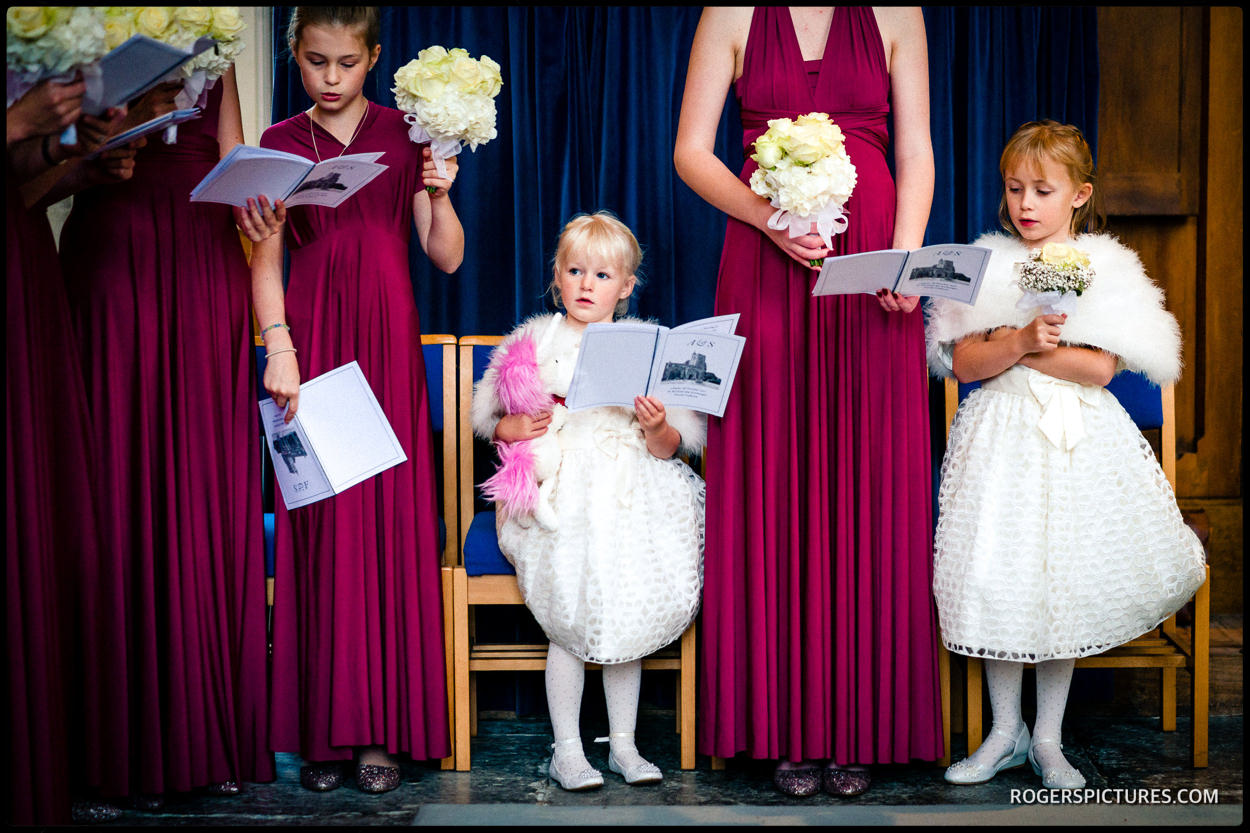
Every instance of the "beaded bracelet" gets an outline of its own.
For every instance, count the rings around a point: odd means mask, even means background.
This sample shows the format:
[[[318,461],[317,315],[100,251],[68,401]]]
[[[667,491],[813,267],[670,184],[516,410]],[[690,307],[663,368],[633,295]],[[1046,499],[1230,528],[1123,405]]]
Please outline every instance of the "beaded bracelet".
[[[261,338],[269,331],[280,327],[286,329],[289,333],[290,328],[287,324],[278,322],[280,323],[271,324],[260,331]]]
[[[296,348],[292,347],[282,348],[265,354],[266,360],[272,356],[288,352],[297,352]]]

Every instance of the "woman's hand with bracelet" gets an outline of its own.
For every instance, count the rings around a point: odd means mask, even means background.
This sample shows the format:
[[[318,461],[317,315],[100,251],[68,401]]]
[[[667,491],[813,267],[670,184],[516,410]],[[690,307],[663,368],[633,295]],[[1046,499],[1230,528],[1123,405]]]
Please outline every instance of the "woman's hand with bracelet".
[[[274,324],[265,328],[261,334],[266,346],[266,365],[262,382],[264,388],[271,396],[279,408],[287,408],[283,423],[290,423],[298,411],[300,377],[296,351],[289,334],[289,327],[284,324]]]

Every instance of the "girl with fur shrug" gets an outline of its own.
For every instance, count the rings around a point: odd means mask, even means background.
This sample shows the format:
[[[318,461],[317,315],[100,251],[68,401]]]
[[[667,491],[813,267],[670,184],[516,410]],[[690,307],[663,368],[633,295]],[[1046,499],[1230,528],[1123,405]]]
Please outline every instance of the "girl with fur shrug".
[[[1163,294],[1145,273],[1136,254],[1107,234],[1075,234],[1096,217],[1093,162],[1088,146],[1077,128],[1048,121],[1024,124],[1007,144],[999,164],[1005,187],[999,220],[1013,235],[987,234],[975,242],[993,251],[975,306],[934,299],[925,324],[929,360],[934,373],[983,384],[964,399],[953,422],[942,467],[933,584],[944,644],[952,652],[984,658],[993,713],[992,732],[971,756],[946,770],[946,780],[958,784],[983,783],[1002,769],[1030,763],[1047,788],[1080,788],[1086,781],[1061,753],[1060,730],[1075,658],[1100,653],[1152,629],[1182,606],[1205,579],[1202,545],[1183,521],[1172,490],[1146,440],[1106,385],[1120,369],[1138,371],[1160,386],[1176,381],[1180,371],[1180,336],[1176,320],[1163,308]],[[1052,260],[1093,279],[1085,289],[1060,303],[1066,313],[1023,293],[1019,276]],[[1032,738],[1020,714],[1022,668],[1027,661],[1037,664],[1037,712]]]
[[[604,778],[585,758],[578,731],[585,662],[602,663],[610,731],[608,766],[632,785],[661,781],[661,771],[638,754],[634,739],[642,657],[678,639],[694,618],[701,598],[704,506],[703,481],[674,455],[679,448],[699,453],[706,433],[705,420],[693,411],[666,407],[654,397],[636,396],[633,408],[600,407],[570,412],[564,405],[585,326],[611,322],[628,307],[642,253],[632,233],[611,214],[575,216],[561,233],[554,264],[553,294],[566,313],[533,316],[502,341],[474,392],[471,418],[476,435],[496,442],[501,467],[482,489],[496,504],[499,547],[515,568],[522,597],[550,640],[544,676],[555,741],[549,774],[563,789],[578,790],[601,786]]]

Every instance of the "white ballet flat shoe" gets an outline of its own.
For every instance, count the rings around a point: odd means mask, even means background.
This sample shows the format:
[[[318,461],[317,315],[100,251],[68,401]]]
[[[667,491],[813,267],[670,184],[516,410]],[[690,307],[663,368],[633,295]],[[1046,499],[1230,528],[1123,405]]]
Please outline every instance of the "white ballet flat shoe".
[[[639,763],[627,768],[623,767],[617,760],[609,747],[608,766],[611,771],[621,775],[628,785],[639,785],[657,783],[663,780],[662,772],[659,767],[643,759]],[[610,741],[611,738],[634,738],[634,732],[611,733],[608,737],[596,738],[596,742]]]
[[[581,744],[580,736],[553,743],[551,747],[553,754],[548,766],[549,776],[563,789],[567,791],[580,791],[594,789],[603,785],[604,780],[601,772],[589,766],[572,773],[564,773],[557,765],[554,750],[557,745],[576,743]]]
[[[1028,750],[1028,760],[1036,774],[1042,777],[1043,786],[1049,789],[1076,789],[1083,788],[1086,784],[1086,780],[1081,773],[1064,759],[1064,765],[1051,767],[1043,771],[1034,755],[1034,749],[1043,744],[1055,744],[1062,751],[1062,744],[1056,739],[1047,738],[1043,739],[1034,739]]]
[[[1030,756],[1030,736],[1026,725],[1022,722],[1015,737],[996,728],[991,731],[991,735],[995,734],[1014,741],[1013,748],[991,765],[972,762],[970,757],[949,766],[944,774],[945,781],[953,784],[968,785],[985,783],[994,778],[999,771],[1022,766]]]

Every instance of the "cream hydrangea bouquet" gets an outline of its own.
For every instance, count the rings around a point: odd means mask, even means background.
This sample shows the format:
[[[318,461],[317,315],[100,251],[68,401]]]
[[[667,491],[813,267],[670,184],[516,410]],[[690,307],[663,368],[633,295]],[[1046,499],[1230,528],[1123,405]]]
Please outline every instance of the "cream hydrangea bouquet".
[[[183,88],[175,99],[175,108],[204,107],[207,95],[217,81],[233,64],[245,46],[240,34],[245,27],[237,7],[192,6],[188,7],[105,7],[101,9],[109,48],[114,48],[136,34],[143,35],[187,52],[197,52],[196,56],[165,77],[165,81],[183,81]],[[172,125],[165,131],[165,142],[176,142],[177,125]],[[205,39],[214,42],[211,48],[203,49]]]
[[[1023,293],[1017,304],[1018,309],[1033,309],[1041,307],[1043,314],[1070,313],[1074,308],[1076,300],[1092,283],[1095,274],[1087,254],[1067,244],[1051,242],[1031,254],[1029,259],[1015,264],[1017,283]]]
[[[495,99],[503,85],[499,63],[484,55],[479,59],[472,58],[465,49],[457,47],[449,50],[441,46],[432,46],[418,52],[418,57],[398,69],[394,75],[396,106],[405,113],[404,119],[410,125],[409,138],[416,143],[429,142],[434,162],[440,175],[446,175],[445,159],[458,154],[465,145],[475,152],[476,147],[497,137]]]
[[[92,64],[108,52],[105,31],[99,15],[90,7],[45,6],[41,7],[9,7],[6,11],[7,107],[11,105],[42,80],[56,78],[70,79],[75,70]]]
[[[768,120],[769,129],[754,142],[755,152],[749,157],[759,165],[748,182],[753,192],[769,199],[776,211],[768,221],[769,227],[778,230],[787,229],[791,238],[809,233],[813,221],[826,247],[831,247],[832,235],[846,231],[849,222],[843,208],[856,184],[856,170],[847,153],[842,132],[826,113],[812,112],[793,120],[786,118]],[[819,266],[822,261],[814,260],[811,265]]]

